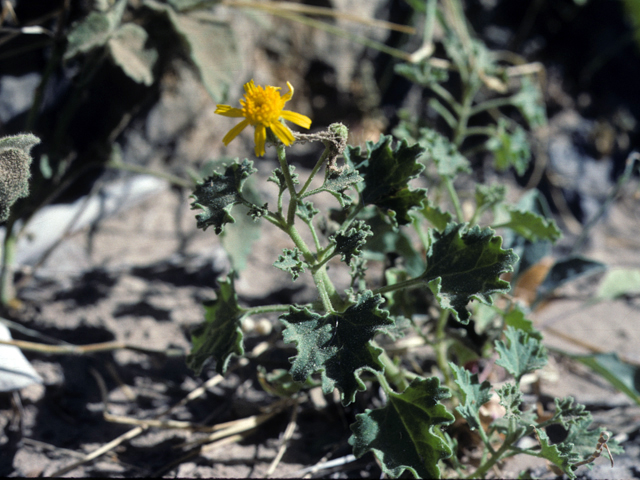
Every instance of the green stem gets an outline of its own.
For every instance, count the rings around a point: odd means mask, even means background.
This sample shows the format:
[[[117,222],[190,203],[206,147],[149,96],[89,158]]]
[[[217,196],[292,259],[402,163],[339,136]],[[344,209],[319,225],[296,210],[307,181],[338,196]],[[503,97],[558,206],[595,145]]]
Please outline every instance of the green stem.
[[[254,315],[270,313],[288,312],[290,309],[290,305],[286,304],[275,304],[273,305],[268,305],[248,308],[242,309],[246,315]]]
[[[453,182],[451,178],[447,176],[444,176],[443,179],[445,186],[453,204],[455,212],[456,212],[456,216],[459,222],[464,222],[464,216],[458,196],[453,184]]]
[[[277,155],[287,188],[290,194],[290,201],[288,209],[287,222],[289,225],[293,225],[295,221],[295,213],[298,203],[298,197],[293,180],[291,176],[286,158],[285,146],[281,144],[277,148]]]
[[[455,99],[452,94],[439,84],[435,83],[429,86],[429,88],[448,104],[451,109],[457,114],[460,115],[462,110],[462,105]]]
[[[510,441],[506,441],[503,444],[487,462],[483,464],[474,472],[466,477],[470,479],[480,478],[484,478],[489,470],[501,460],[503,455],[511,448],[512,442]]]
[[[312,180],[326,160],[327,160],[332,150],[329,145],[327,146],[311,172],[307,180],[298,194],[299,197],[303,197],[310,184]]]
[[[471,108],[469,112],[469,116],[473,116],[487,110],[513,105],[514,101],[513,97],[500,97],[482,102]]]
[[[389,285],[373,290],[373,294],[382,294],[402,289],[415,287],[420,286],[425,284],[425,279],[422,276]]]
[[[0,282],[0,300],[3,306],[7,306],[14,297],[13,279],[15,252],[16,248],[17,236],[14,234],[15,218],[10,217],[6,224],[2,256],[2,266]]]
[[[452,391],[455,387],[454,382],[451,376],[447,355],[448,345],[446,337],[446,325],[448,320],[449,314],[448,310],[444,309],[441,313],[436,326],[435,339],[435,343],[436,361],[444,377],[445,383]]]
[[[329,290],[325,281],[327,277],[324,268],[321,269],[313,273],[313,278],[315,283],[321,300],[326,313],[330,314],[335,312],[329,294]]]
[[[384,369],[384,378],[388,379],[392,383],[397,386],[398,390],[401,392],[405,390],[408,386],[403,370],[397,366],[383,349],[382,352],[378,358]],[[383,386],[387,394],[393,390],[388,389]],[[377,347],[376,343],[372,341],[372,346]]]

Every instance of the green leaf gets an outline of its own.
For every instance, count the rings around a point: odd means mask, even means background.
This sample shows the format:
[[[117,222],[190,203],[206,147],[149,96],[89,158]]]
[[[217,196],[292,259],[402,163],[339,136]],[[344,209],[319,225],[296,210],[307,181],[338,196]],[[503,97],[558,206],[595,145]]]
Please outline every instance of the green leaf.
[[[592,260],[579,256],[574,256],[562,260],[555,263],[548,273],[544,280],[537,290],[538,297],[536,301],[545,298],[553,292],[554,290],[567,283],[581,277],[601,272],[606,269],[606,266],[600,262]]]
[[[436,164],[438,174],[442,177],[448,177],[453,178],[460,173],[471,173],[470,163],[447,138],[433,130],[426,128],[420,128],[420,135],[419,144],[425,148],[428,155]]]
[[[471,374],[468,370],[453,363],[448,363],[455,377],[455,382],[459,387],[463,395],[463,400],[462,405],[458,406],[457,410],[466,421],[472,430],[482,428],[479,415],[479,410],[481,406],[488,402],[491,398],[491,384],[487,381],[479,382],[477,374]]]
[[[266,180],[274,183],[279,187],[279,194],[282,194],[287,188],[286,181],[283,173],[280,168],[276,168],[272,173],[272,175]],[[289,171],[293,184],[295,185],[299,184],[299,175],[295,171],[295,166],[289,164]]]
[[[289,372],[283,369],[276,369],[268,373],[262,365],[257,365],[257,374],[258,380],[262,388],[269,394],[285,398],[289,398],[302,389],[304,387],[299,383],[294,381]]]
[[[453,220],[453,216],[448,212],[443,212],[440,207],[432,204],[430,200],[426,200],[424,203],[425,205],[421,211],[422,215],[433,225],[436,230],[441,231],[445,230],[446,226]]]
[[[564,443],[552,445],[549,440],[548,436],[544,430],[534,428],[534,430],[540,443],[541,449],[538,456],[549,461],[558,467],[571,479],[576,478],[571,465],[579,460],[579,456],[572,452],[573,448],[572,444]]]
[[[571,446],[571,452],[578,456],[574,457],[573,463],[584,460],[591,456],[594,452],[601,433],[606,430],[602,427],[594,429],[589,429],[592,423],[592,418],[589,413],[588,416],[576,420],[575,424],[571,426],[565,439],[561,444],[566,448]],[[620,446],[616,440],[612,439],[607,444],[612,454],[619,454],[624,452],[624,449]],[[605,448],[602,453],[606,458],[610,458]]]
[[[308,202],[300,201],[297,206],[296,213],[305,223],[310,223],[315,215],[319,213],[319,211],[312,202]]]
[[[67,36],[67,45],[63,60],[68,60],[81,53],[86,53],[96,48],[104,46],[120,24],[127,4],[127,0],[118,0],[111,9],[105,12],[97,11],[92,12],[84,18],[74,23],[71,28]]]
[[[278,260],[272,265],[282,270],[288,272],[292,275],[292,280],[295,281],[301,273],[304,273],[306,266],[308,269],[309,265],[301,258],[301,253],[299,249],[295,248],[292,250],[284,248],[283,251],[283,255],[279,255]]]
[[[404,63],[396,64],[394,68],[396,74],[401,75],[413,82],[424,87],[428,87],[435,83],[442,83],[448,81],[448,71],[445,69],[432,66],[428,60],[417,63]]]
[[[174,30],[183,42],[193,63],[198,69],[203,84],[215,102],[222,102],[226,98],[229,86],[235,79],[242,57],[237,50],[233,31],[229,23],[215,18],[211,15],[206,17],[187,14],[179,14],[171,7],[152,0],[144,0],[144,5],[166,16],[172,24]]]
[[[136,82],[149,86],[153,84],[154,78],[152,69],[158,57],[157,50],[150,48],[145,48],[148,36],[146,31],[141,27],[132,23],[128,23],[123,25],[112,35],[107,44],[111,56],[114,61],[124,72],[128,76]]]
[[[527,316],[518,303],[514,303],[508,313],[504,317],[505,325],[510,326],[516,329],[524,332],[530,336],[538,340],[542,341],[542,334],[533,326],[533,322],[525,317]]]
[[[452,310],[456,319],[462,323],[468,323],[470,315],[465,305],[474,298],[492,305],[491,293],[508,292],[510,283],[500,279],[501,274],[512,270],[517,257],[512,250],[501,249],[502,240],[492,229],[475,226],[469,230],[465,224],[455,224],[451,223],[442,233],[432,231],[433,239],[427,255],[427,268],[421,276],[438,300],[441,307]]]
[[[348,145],[344,153],[345,160],[356,168],[363,180],[360,192],[362,202],[366,205],[375,205],[388,214],[394,224],[405,225],[412,222],[408,210],[421,207],[426,195],[426,189],[415,189],[408,186],[409,181],[417,177],[425,167],[416,160],[423,152],[423,148],[418,145],[409,146],[405,140],[398,142],[394,149],[390,146],[394,137],[382,135],[377,145],[367,141],[365,152],[359,147],[355,148]]]
[[[491,208],[492,208],[501,203],[505,200],[507,190],[505,185],[499,184],[486,185],[480,184],[476,184],[475,192],[476,208],[485,210]]]
[[[640,405],[640,389],[638,385],[638,380],[640,377],[640,368],[636,366],[623,362],[616,353],[603,353],[605,354],[585,355],[570,355],[570,357],[584,364],[589,367],[601,376],[617,389],[631,398],[636,404]]]
[[[538,84],[525,75],[522,80],[521,90],[513,98],[513,104],[518,108],[529,124],[531,128],[541,127],[547,124],[547,120],[543,96]]]
[[[506,121],[500,119],[495,135],[489,138],[486,143],[487,149],[494,152],[495,158],[495,166],[497,171],[504,171],[512,167],[516,170],[517,174],[521,176],[525,174],[531,157],[531,153],[525,130],[519,126],[515,126],[514,131],[509,133]]]
[[[568,430],[573,426],[579,425],[584,421],[588,420],[591,421],[592,419],[591,413],[585,410],[585,406],[581,404],[574,404],[574,397],[566,397],[561,399],[557,398],[554,399],[556,410],[555,408],[554,418],[560,421],[563,427]]]
[[[349,439],[354,455],[359,458],[369,451],[373,452],[380,462],[383,472],[393,478],[398,478],[406,469],[417,478],[441,478],[438,462],[451,456],[451,448],[439,434],[437,430],[440,426],[452,423],[455,417],[439,402],[451,396],[448,389],[440,386],[438,378],[433,377],[428,379],[416,378],[402,394],[390,393],[386,407],[374,410],[366,410],[364,414],[357,415],[355,423],[351,425],[352,435]]]
[[[216,361],[216,371],[223,375],[226,371],[232,354],[240,356],[244,354],[243,342],[243,334],[241,328],[241,321],[244,316],[244,311],[238,306],[237,297],[234,287],[233,273],[230,273],[228,278],[219,282],[220,287],[217,293],[217,300],[204,305],[205,311],[205,321],[193,329],[191,333],[193,347],[186,360],[188,366],[198,374],[200,373],[204,364],[210,357]]]
[[[535,242],[543,240],[554,242],[561,238],[562,233],[553,219],[547,219],[536,213],[529,211],[524,211],[514,208],[508,208],[509,220],[494,228],[504,227],[508,228],[531,242]]]
[[[304,197],[316,194],[320,192],[326,192],[332,194],[338,201],[343,209],[352,203],[351,197],[344,192],[348,189],[354,187],[363,180],[356,169],[349,165],[346,165],[340,168],[328,166],[326,169],[324,183],[320,188],[307,192]]]
[[[341,254],[341,258],[344,263],[351,264],[352,257],[361,255],[361,248],[365,245],[367,237],[373,236],[370,226],[361,220],[357,220],[345,230],[341,230],[330,237],[330,241],[335,244],[335,252]]]
[[[196,216],[198,228],[205,230],[208,226],[213,226],[216,234],[220,234],[224,229],[224,225],[228,223],[234,223],[235,219],[229,214],[233,205],[241,203],[250,206],[249,202],[245,200],[241,193],[242,188],[244,183],[249,176],[257,171],[253,166],[253,162],[246,159],[240,164],[236,162],[226,168],[224,174],[214,173],[202,183],[197,185],[192,196],[195,200],[191,204],[192,209],[200,209],[204,211]]]
[[[640,269],[616,269],[608,272],[601,281],[596,298],[599,300],[613,300],[625,296],[637,295],[640,294]]]
[[[15,202],[20,198],[28,196],[29,192],[29,180],[31,176],[31,172],[30,167],[32,162],[32,158],[30,152],[32,148],[40,142],[39,138],[31,134],[21,134],[13,136],[7,136],[0,139],[0,221],[4,221],[9,217],[10,209]]]
[[[496,360],[496,364],[505,368],[519,382],[523,375],[534,371],[546,365],[547,361],[547,356],[546,351],[539,340],[521,330],[517,330],[510,326],[505,330],[506,343],[501,340],[495,341],[496,351],[500,354],[500,359]]]
[[[309,376],[316,372],[321,372],[323,392],[330,393],[336,386],[342,393],[343,403],[348,404],[354,401],[356,392],[365,389],[364,382],[358,377],[363,370],[381,371],[378,360],[382,350],[372,346],[371,341],[377,332],[394,323],[388,316],[387,312],[377,307],[384,301],[380,295],[373,295],[371,291],[365,291],[358,299],[356,304],[351,306],[341,313],[331,313],[324,316],[313,312],[306,308],[302,309],[292,306],[289,313],[279,317],[285,327],[283,338],[286,343],[295,343],[298,353],[292,360],[291,374],[296,381],[305,382]]]
[[[520,406],[522,402],[522,394],[517,384],[511,383],[506,383],[499,388],[495,390],[500,399],[500,405],[506,408],[505,418],[515,417],[518,421],[521,416]]]

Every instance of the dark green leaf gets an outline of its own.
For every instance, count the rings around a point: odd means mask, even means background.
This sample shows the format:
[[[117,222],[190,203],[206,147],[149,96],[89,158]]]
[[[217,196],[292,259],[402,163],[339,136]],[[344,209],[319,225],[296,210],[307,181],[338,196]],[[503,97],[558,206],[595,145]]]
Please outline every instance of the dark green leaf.
[[[517,330],[510,326],[505,330],[506,343],[501,340],[497,340],[495,344],[496,350],[500,355],[500,359],[496,360],[496,364],[503,367],[516,378],[518,383],[523,375],[534,371],[546,365],[547,361],[547,356],[546,351],[539,340],[521,330]]]
[[[278,260],[273,265],[277,268],[290,273],[294,282],[297,279],[301,273],[304,273],[305,267],[309,267],[302,257],[299,249],[295,248],[292,250],[284,248],[283,255],[279,255]]]
[[[491,399],[491,385],[488,381],[479,382],[477,374],[472,374],[467,370],[453,363],[449,363],[456,380],[455,380],[463,395],[462,404],[456,409],[466,421],[471,429],[478,429],[482,428],[480,421],[479,412],[480,407]]]
[[[434,429],[452,423],[455,417],[439,402],[451,396],[448,389],[440,386],[438,379],[434,377],[427,379],[416,378],[402,394],[390,393],[386,407],[374,410],[366,410],[364,414],[357,415],[357,421],[350,427],[354,433],[348,441],[353,447],[354,455],[358,458],[370,451],[380,460],[383,472],[393,478],[398,478],[406,469],[417,478],[432,479],[440,477],[439,461],[448,458],[451,454],[451,448]]]
[[[252,167],[254,163],[245,159],[241,165],[236,162],[227,167],[224,174],[215,173],[202,183],[197,185],[192,196],[195,200],[191,204],[192,209],[200,209],[204,211],[196,216],[198,228],[205,230],[212,225],[217,235],[223,231],[225,224],[236,222],[229,212],[234,205],[239,203],[250,204],[243,197],[241,193],[243,185],[247,178],[258,170]]]
[[[517,256],[510,250],[501,249],[502,239],[489,228],[481,229],[478,225],[468,230],[465,224],[455,224],[451,223],[442,233],[432,232],[434,238],[427,254],[427,268],[421,276],[437,298],[441,308],[451,309],[458,321],[467,324],[470,316],[466,306],[470,300],[474,298],[492,304],[491,294],[509,291],[509,283],[500,279],[500,275],[513,270],[513,265],[517,260]]]
[[[556,397],[554,400],[556,409],[553,417],[560,421],[563,427],[568,430],[573,426],[581,424],[581,422],[587,420],[591,421],[592,417],[590,413],[585,410],[585,406],[581,404],[574,404],[574,397],[566,397],[561,399]]]
[[[356,220],[346,231],[340,230],[334,235],[330,237],[330,241],[336,245],[336,253],[341,254],[341,258],[345,263],[350,264],[353,257],[361,255],[361,248],[365,245],[367,237],[373,235],[369,226],[363,220]]]
[[[187,358],[187,365],[199,375],[204,364],[210,357],[216,361],[216,371],[221,374],[225,373],[232,354],[240,356],[244,354],[243,342],[243,334],[241,328],[241,321],[244,315],[243,310],[238,306],[232,273],[228,278],[219,282],[220,287],[217,293],[217,300],[205,305],[205,321],[193,329],[191,333],[193,348]]]
[[[310,196],[323,191],[332,194],[338,201],[343,208],[351,204],[352,200],[350,196],[345,193],[346,189],[353,188],[363,179],[359,174],[351,165],[346,165],[340,168],[328,166],[326,170],[324,182],[320,188],[307,192],[304,197]]]
[[[329,393],[336,387],[341,390],[343,402],[347,404],[353,402],[357,391],[366,389],[359,375],[365,369],[380,371],[378,357],[383,350],[372,346],[371,341],[378,332],[393,324],[387,312],[377,307],[384,301],[380,295],[374,295],[369,291],[365,291],[358,299],[356,304],[348,308],[342,313],[322,315],[292,306],[289,313],[281,316],[281,321],[285,327],[283,338],[286,343],[295,343],[298,353],[292,360],[291,374],[296,381],[305,382],[309,376],[316,372],[322,372],[322,384],[324,393]]]
[[[404,225],[412,222],[408,212],[413,208],[420,208],[426,196],[426,189],[415,189],[408,186],[409,181],[417,177],[425,167],[416,160],[423,152],[423,148],[418,145],[409,146],[406,141],[402,140],[393,149],[391,145],[393,137],[383,135],[378,143],[367,142],[365,152],[359,147],[347,147],[344,153],[345,160],[355,167],[364,180],[360,190],[362,202],[366,205],[375,205],[388,214],[393,221],[400,225]]]

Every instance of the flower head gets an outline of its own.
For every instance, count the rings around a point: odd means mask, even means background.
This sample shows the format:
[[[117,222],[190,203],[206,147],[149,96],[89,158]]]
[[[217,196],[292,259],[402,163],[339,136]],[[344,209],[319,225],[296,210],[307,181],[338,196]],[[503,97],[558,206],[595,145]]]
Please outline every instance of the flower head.
[[[311,121],[307,116],[287,110],[283,110],[285,103],[291,99],[294,90],[291,84],[287,82],[289,92],[283,96],[279,93],[280,88],[271,86],[264,87],[255,85],[253,79],[244,85],[245,95],[240,101],[242,108],[236,108],[226,105],[218,104],[215,113],[228,117],[239,118],[244,117],[244,120],[230,130],[223,139],[223,143],[227,145],[246,127],[250,125],[254,127],[255,153],[259,157],[265,155],[266,128],[269,128],[282,143],[287,146],[291,145],[295,140],[292,132],[280,119],[287,120],[307,129],[311,126]]]

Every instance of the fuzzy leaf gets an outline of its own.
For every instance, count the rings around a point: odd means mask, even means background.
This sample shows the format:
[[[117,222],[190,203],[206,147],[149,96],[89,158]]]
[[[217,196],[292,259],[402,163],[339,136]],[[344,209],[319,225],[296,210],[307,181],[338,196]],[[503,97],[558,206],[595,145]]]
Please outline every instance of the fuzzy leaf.
[[[463,400],[462,405],[458,406],[457,410],[466,421],[472,430],[482,428],[480,421],[479,412],[480,407],[491,399],[491,384],[486,381],[479,383],[478,374],[472,374],[467,370],[452,363],[449,364],[454,374],[456,383],[459,387],[463,395]]]
[[[475,195],[476,204],[477,208],[487,209],[492,208],[506,199],[506,186],[499,184],[486,185],[480,184],[476,184]]]
[[[427,87],[435,83],[442,83],[448,81],[448,71],[445,69],[432,66],[430,62],[428,60],[417,63],[403,63],[395,65],[394,69],[396,74],[401,75],[413,82],[424,87]]]
[[[405,225],[411,222],[409,211],[414,208],[420,208],[426,196],[426,189],[415,189],[408,186],[409,181],[417,177],[425,167],[416,160],[424,152],[423,148],[418,145],[409,146],[405,140],[398,142],[395,148],[391,147],[393,136],[381,136],[379,143],[367,142],[365,152],[359,147],[347,147],[344,153],[345,160],[356,168],[363,180],[360,190],[362,202],[366,205],[375,205],[387,213],[395,224]]]
[[[310,223],[315,215],[319,213],[319,211],[312,202],[308,202],[300,201],[297,206],[296,213],[305,223]]]
[[[108,45],[111,56],[114,61],[124,72],[128,76],[136,82],[149,86],[153,84],[154,78],[152,69],[159,55],[155,49],[144,48],[148,37],[146,30],[141,27],[132,23],[128,23],[121,26],[108,41]]]
[[[528,77],[523,77],[522,81],[521,90],[513,98],[513,104],[518,108],[529,124],[530,128],[534,128],[546,125],[547,121],[543,96],[538,84],[534,82]]]
[[[520,419],[521,415],[520,406],[522,402],[522,394],[518,386],[513,383],[506,383],[499,388],[495,390],[500,399],[500,405],[506,408],[505,418],[515,417],[516,419]]]
[[[348,442],[353,446],[353,453],[358,458],[371,450],[380,462],[383,472],[393,478],[398,478],[406,469],[417,478],[441,478],[438,462],[451,456],[451,449],[440,435],[433,429],[453,422],[454,416],[439,402],[451,396],[448,389],[440,386],[438,378],[434,377],[428,379],[416,378],[402,394],[390,393],[386,407],[374,410],[366,410],[364,414],[359,414],[355,423],[350,426],[353,433]]]
[[[336,245],[335,252],[341,254],[341,258],[345,263],[350,264],[353,257],[361,255],[361,248],[365,245],[367,237],[372,236],[371,227],[361,220],[357,220],[345,231],[339,231],[330,238],[330,241]]]
[[[280,168],[276,168],[272,173],[272,175],[266,180],[274,183],[278,186],[280,195],[287,189],[286,181],[283,173]],[[293,184],[296,185],[299,183],[299,175],[295,171],[295,166],[289,164],[289,171]]]
[[[510,217],[508,221],[500,224],[500,227],[508,228],[531,242],[535,242],[543,240],[554,242],[561,238],[562,234],[553,219],[547,219],[536,213],[529,211],[524,211],[513,208],[509,208],[508,213]]]
[[[63,58],[67,60],[75,56],[80,53],[86,53],[96,48],[104,46],[120,24],[127,4],[127,0],[119,0],[107,12],[95,11],[91,12],[87,16],[73,24],[70,31],[67,36],[67,47]]]
[[[301,273],[304,273],[306,266],[308,269],[309,265],[301,258],[301,253],[299,249],[295,248],[292,250],[284,248],[283,251],[283,255],[279,255],[278,260],[272,265],[291,274],[294,281],[298,278]]]
[[[512,327],[507,327],[505,334],[507,344],[501,340],[497,340],[495,344],[500,357],[495,363],[503,367],[519,381],[524,374],[532,372],[546,365],[547,361],[547,356],[546,351],[538,339],[533,337],[521,330],[517,330]]]
[[[200,209],[204,211],[196,216],[198,228],[205,230],[212,225],[217,235],[223,232],[225,223],[235,223],[234,219],[229,213],[233,205],[241,203],[248,204],[241,194],[243,184],[249,176],[257,171],[253,166],[253,162],[245,159],[240,165],[236,162],[227,167],[224,174],[214,173],[202,183],[197,185],[192,196],[195,200],[191,204],[192,209]]]
[[[534,328],[532,321],[526,318],[526,314],[517,303],[512,305],[512,309],[504,316],[505,324],[506,326],[510,326],[518,330],[520,330],[526,333],[530,336],[538,340],[542,341],[542,334]]]
[[[549,440],[548,436],[544,430],[534,428],[534,430],[540,443],[541,449],[537,456],[544,458],[558,467],[571,479],[576,478],[571,465],[579,460],[579,456],[572,452],[573,448],[573,444],[567,443],[556,444],[552,445]]]
[[[205,321],[192,330],[191,335],[193,347],[187,358],[187,365],[199,375],[204,364],[210,357],[216,361],[216,371],[221,374],[225,373],[232,354],[240,356],[244,354],[243,342],[243,334],[241,328],[241,321],[244,315],[243,311],[238,305],[232,273],[228,278],[219,282],[220,287],[217,293],[217,300],[205,305]]]
[[[321,192],[326,192],[332,194],[338,201],[343,208],[351,204],[352,200],[350,196],[345,193],[346,189],[353,188],[363,180],[358,171],[348,164],[341,168],[332,167],[327,167],[324,182],[320,188],[308,192],[303,196],[306,197]]]
[[[591,413],[585,410],[585,406],[581,404],[574,404],[574,397],[567,397],[562,399],[558,398],[554,399],[556,409],[554,415],[555,418],[559,420],[563,427],[568,430],[572,426],[578,425],[583,421],[592,419]]]
[[[448,177],[452,178],[461,173],[470,173],[471,171],[469,162],[448,139],[435,131],[427,128],[420,129],[421,136],[419,142],[426,150],[428,154],[435,163],[437,167],[438,174],[443,177]]]
[[[378,358],[382,350],[371,345],[371,341],[379,330],[383,330],[394,323],[388,316],[387,312],[377,307],[384,301],[380,295],[373,295],[371,291],[366,291],[358,299],[356,304],[348,308],[342,313],[322,315],[292,306],[289,313],[279,317],[285,327],[283,338],[286,343],[295,343],[298,353],[292,360],[291,374],[296,381],[305,382],[309,376],[318,371],[322,372],[322,385],[324,393],[330,393],[336,386],[342,393],[342,401],[346,404],[353,402],[357,391],[366,389],[359,375],[365,369],[380,371]]]
[[[531,157],[530,147],[526,137],[526,133],[522,127],[516,126],[513,132],[509,132],[505,121],[501,119],[498,124],[498,128],[494,135],[487,140],[486,146],[489,150],[494,152],[495,158],[495,166],[497,171],[504,171],[512,167],[516,170],[517,174],[521,176],[525,174]]]
[[[29,180],[31,176],[31,168],[32,158],[30,152],[32,147],[40,143],[40,139],[32,134],[21,134],[17,135],[0,138],[0,221],[4,221],[8,218],[11,206],[20,198],[26,197],[29,193]]]
[[[451,309],[457,320],[464,324],[468,323],[470,314],[465,305],[474,298],[492,305],[491,294],[498,292],[508,292],[510,283],[500,279],[500,275],[513,270],[513,265],[518,259],[512,250],[505,250],[501,248],[502,239],[489,228],[481,229],[478,225],[468,230],[465,224],[455,224],[451,223],[442,233],[436,232],[432,234],[434,238],[427,254],[427,267],[422,277],[436,297],[442,308]]]

